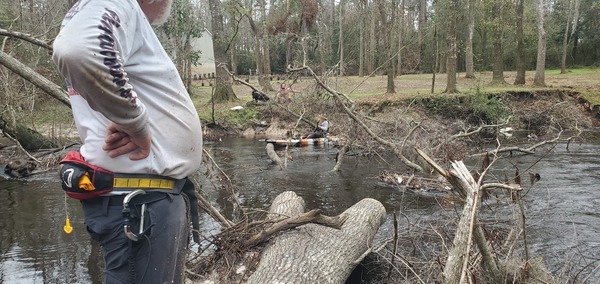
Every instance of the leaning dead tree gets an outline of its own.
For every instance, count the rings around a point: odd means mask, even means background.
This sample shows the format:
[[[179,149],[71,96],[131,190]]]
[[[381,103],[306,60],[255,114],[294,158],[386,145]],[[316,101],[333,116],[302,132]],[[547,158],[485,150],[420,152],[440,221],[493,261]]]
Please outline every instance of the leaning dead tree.
[[[62,88],[42,75],[27,66],[3,51],[0,51],[0,65],[4,66],[13,72],[42,90],[68,107],[70,107],[70,103],[66,91]],[[47,43],[37,39],[27,34],[0,29],[0,35],[3,35],[21,39],[46,49],[52,53],[52,47]]]
[[[475,253],[472,247],[474,243],[482,261],[484,274],[489,283],[528,283],[530,279],[544,283],[548,279],[552,278],[550,274],[546,272],[545,268],[531,269],[525,236],[524,215],[525,214],[521,197],[520,174],[517,170],[515,177],[515,183],[483,183],[483,179],[492,162],[485,162],[478,179],[474,177],[462,161],[451,161],[451,170],[446,170],[440,166],[421,150],[416,149],[417,153],[442,176],[448,181],[464,200],[463,209],[458,222],[452,245],[449,250],[442,274],[444,284],[469,283],[470,275],[476,269],[472,269],[472,257]],[[525,259],[519,262],[524,264],[519,268],[527,273],[520,277],[515,276],[518,272],[499,264],[501,256],[496,254],[495,250],[487,239],[478,217],[481,200],[484,192],[493,189],[503,189],[516,199],[521,211],[518,223],[519,234],[523,236],[524,240]],[[505,262],[511,256],[502,256]],[[534,265],[544,265],[538,263]],[[528,274],[530,270],[534,272]]]
[[[467,261],[469,257],[471,248],[470,247],[474,237],[483,258],[485,266],[493,279],[498,279],[500,275],[495,259],[492,254],[492,250],[489,246],[486,240],[482,229],[478,226],[477,221],[479,202],[481,198],[480,185],[480,181],[476,181],[471,174],[462,161],[455,161],[451,163],[453,169],[449,171],[442,168],[438,165],[423,152],[417,149],[418,154],[434,168],[439,173],[451,183],[456,190],[465,194],[466,198],[461,217],[457,226],[452,248],[450,249],[443,273],[444,277],[444,283],[452,284],[465,282],[467,268]],[[509,187],[514,190],[519,190],[519,187]]]
[[[22,150],[34,150],[52,148],[57,146],[44,136],[36,131],[25,126],[13,119],[15,110],[5,107],[6,113],[0,113],[0,130],[12,137]],[[68,96],[65,90],[42,75],[5,52],[0,50],[0,65],[13,72],[65,105],[70,107]],[[39,40],[26,34],[0,29],[0,35],[8,36],[21,39],[49,50],[51,50],[51,46],[47,43]]]

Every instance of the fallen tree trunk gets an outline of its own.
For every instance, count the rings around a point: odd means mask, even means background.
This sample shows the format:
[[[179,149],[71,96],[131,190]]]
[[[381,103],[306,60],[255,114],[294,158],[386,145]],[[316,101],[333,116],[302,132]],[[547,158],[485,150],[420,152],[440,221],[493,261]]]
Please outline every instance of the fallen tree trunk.
[[[0,64],[6,67],[23,78],[28,81],[62,103],[70,108],[71,107],[67,93],[59,86],[38,73],[34,70],[25,65],[4,52],[0,51]]]
[[[17,123],[11,123],[2,117],[0,117],[0,128],[4,133],[13,138],[19,143],[22,148],[28,151],[34,151],[42,149],[56,148],[58,146],[42,134],[21,124]]]
[[[348,217],[340,230],[316,224],[308,224],[298,227],[294,230],[284,232],[270,241],[263,251],[262,256],[257,268],[246,283],[260,284],[277,283],[344,283],[353,270],[370,250],[370,244],[380,225],[384,222],[386,211],[382,204],[376,200],[367,198],[360,201],[342,213]],[[270,218],[279,219],[282,215],[293,217],[304,213],[304,201],[293,192],[284,192],[277,196],[270,207]]]

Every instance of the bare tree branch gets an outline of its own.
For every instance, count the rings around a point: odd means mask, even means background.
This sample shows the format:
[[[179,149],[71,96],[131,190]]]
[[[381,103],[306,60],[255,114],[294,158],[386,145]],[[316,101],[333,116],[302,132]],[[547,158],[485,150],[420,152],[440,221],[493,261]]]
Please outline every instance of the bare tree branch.
[[[15,138],[8,134],[9,133],[4,132],[4,136],[5,136],[14,142],[19,149],[24,153],[31,159],[38,163],[41,163],[41,161],[32,155],[25,149],[23,147],[19,141]]]
[[[244,242],[244,247],[252,247],[266,240],[271,236],[279,232],[306,224],[311,223],[318,224],[336,229],[340,229],[344,223],[348,219],[348,215],[343,214],[333,217],[326,216],[321,214],[319,209],[315,209],[297,216],[296,216],[283,219],[250,238]]]
[[[473,157],[482,156],[489,154],[492,155],[496,155],[500,153],[511,152],[520,152],[526,154],[535,154],[535,149],[548,144],[553,144],[557,143],[561,141],[560,137],[563,131],[561,130],[555,138],[548,140],[544,140],[526,148],[522,148],[517,146],[506,147],[500,148],[482,153],[479,153],[472,155]],[[562,140],[568,143],[572,140],[576,138],[581,134],[581,130],[577,128],[578,133],[575,135]]]
[[[490,128],[494,128],[503,126],[507,125],[512,117],[513,116],[509,116],[506,120],[505,122],[498,124],[486,125],[482,125],[477,128],[473,130],[458,133],[458,134],[450,136],[444,143],[440,143],[435,149],[439,149],[442,146],[456,139],[461,138],[468,137],[481,132],[483,129]]]
[[[403,163],[409,167],[414,169],[420,172],[424,171],[421,166],[411,161],[407,158],[402,153],[398,146],[391,142],[382,138],[375,133],[356,115],[352,109],[355,104],[348,96],[342,93],[335,91],[325,84],[322,81],[313,71],[310,67],[306,66],[300,68],[292,69],[288,67],[290,72],[308,71],[310,75],[314,78],[316,82],[336,99],[340,104],[342,108],[346,114],[366,131],[373,139],[382,144],[390,148],[394,153]],[[351,104],[350,108],[343,102],[342,97]]]
[[[6,36],[21,39],[33,44],[44,48],[50,51],[52,51],[52,46],[47,42],[40,40],[37,39],[30,35],[24,33],[6,30],[0,28],[0,36]]]
[[[3,65],[12,71],[39,88],[45,92],[70,108],[70,104],[67,93],[59,86],[33,70],[19,61],[15,59],[6,53],[0,50],[0,64]]]

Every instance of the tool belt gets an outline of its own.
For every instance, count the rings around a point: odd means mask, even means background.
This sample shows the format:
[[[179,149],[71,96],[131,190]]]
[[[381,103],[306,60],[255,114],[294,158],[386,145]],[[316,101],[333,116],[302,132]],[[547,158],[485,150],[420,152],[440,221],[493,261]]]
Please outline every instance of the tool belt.
[[[115,191],[122,192],[129,192],[138,189],[143,189],[149,192],[161,192],[175,194],[180,194],[185,183],[186,179],[179,180],[157,175],[149,175],[127,174],[115,173],[100,167],[91,164],[85,161],[82,155],[77,151],[70,151],[59,163],[61,166],[60,170],[61,184],[66,193],[69,197],[81,200],[89,199]]]

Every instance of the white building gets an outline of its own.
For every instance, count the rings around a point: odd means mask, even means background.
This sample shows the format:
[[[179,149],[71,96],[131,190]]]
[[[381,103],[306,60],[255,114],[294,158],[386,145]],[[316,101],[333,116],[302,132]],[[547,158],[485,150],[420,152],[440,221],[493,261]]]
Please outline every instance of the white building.
[[[194,51],[200,51],[200,57],[198,61],[198,65],[192,65],[192,78],[195,80],[215,78],[216,67],[214,55],[212,35],[206,28],[204,30],[199,38],[195,38],[191,40],[191,44]]]

